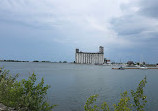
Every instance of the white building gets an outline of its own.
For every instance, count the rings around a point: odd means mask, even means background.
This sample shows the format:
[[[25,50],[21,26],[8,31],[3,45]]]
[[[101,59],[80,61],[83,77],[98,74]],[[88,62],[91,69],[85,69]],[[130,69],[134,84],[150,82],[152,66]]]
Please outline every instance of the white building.
[[[84,52],[79,52],[79,49],[76,49],[75,58],[75,63],[84,64],[103,64],[104,62],[104,47],[100,46],[99,48],[99,52],[94,53]]]

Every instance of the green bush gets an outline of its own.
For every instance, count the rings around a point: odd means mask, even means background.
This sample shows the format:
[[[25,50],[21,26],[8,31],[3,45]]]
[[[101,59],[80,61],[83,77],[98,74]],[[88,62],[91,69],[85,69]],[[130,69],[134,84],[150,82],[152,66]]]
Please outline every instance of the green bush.
[[[50,111],[56,105],[49,105],[47,102],[45,96],[46,98],[47,91],[49,87],[48,85],[44,86],[44,79],[42,78],[41,82],[38,84],[37,85],[35,84],[36,80],[36,76],[33,72],[32,76],[29,77],[28,80],[26,80],[24,79],[18,82],[16,79],[17,79],[18,75],[14,76],[14,77],[9,74],[9,71],[2,69],[2,70],[0,73],[0,102],[9,107],[13,107],[18,110],[25,111]]]
[[[131,97],[133,97],[133,99],[130,99],[130,97],[128,97],[128,92],[126,91],[121,94],[121,98],[118,104],[114,104],[113,107],[114,105],[114,111],[133,111],[131,110],[136,111],[144,111],[144,107],[146,103],[147,102],[146,97],[144,94],[144,92],[143,87],[144,89],[146,82],[147,84],[146,77],[144,77],[144,78],[139,84],[136,91],[131,90]],[[98,96],[99,95],[92,95],[94,96],[90,96],[87,100],[87,101],[84,106],[85,111],[110,111],[109,108],[109,107],[105,101],[102,105],[101,103],[101,106],[93,105],[96,100]]]

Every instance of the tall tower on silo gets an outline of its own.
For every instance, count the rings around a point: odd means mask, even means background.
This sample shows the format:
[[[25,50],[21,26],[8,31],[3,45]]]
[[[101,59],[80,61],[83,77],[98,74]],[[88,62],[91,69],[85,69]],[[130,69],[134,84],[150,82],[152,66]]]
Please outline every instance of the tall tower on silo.
[[[104,47],[100,46],[99,49],[99,53],[104,53]]]
[[[79,49],[76,49],[75,56],[75,63],[79,63]]]
[[[79,49],[76,49],[76,53],[80,52],[79,51]]]

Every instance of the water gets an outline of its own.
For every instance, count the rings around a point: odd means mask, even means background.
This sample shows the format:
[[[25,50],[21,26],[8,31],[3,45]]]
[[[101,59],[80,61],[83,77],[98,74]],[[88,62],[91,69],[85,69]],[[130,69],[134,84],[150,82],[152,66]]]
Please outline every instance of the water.
[[[150,110],[155,111],[158,109],[158,95],[157,97],[158,91],[158,70],[112,70],[110,66],[83,65],[76,64],[48,63],[22,63],[0,62],[0,67],[4,66],[7,70],[8,68],[12,74],[20,73],[20,79],[22,78],[26,78],[33,73],[37,74],[38,81],[40,81],[43,76],[46,84],[50,85],[51,87],[48,91],[48,102],[51,104],[55,104],[59,105],[53,110],[58,111],[79,111],[83,110],[84,105],[88,97],[94,94],[99,94],[97,104],[100,104],[105,101],[112,107],[112,104],[118,102],[120,97],[120,93],[121,93],[126,90],[129,91],[131,89],[135,90],[138,85],[139,82],[143,79],[146,74],[147,78],[147,82],[148,82],[144,90],[146,95],[147,95],[148,104],[146,106],[146,110]]]

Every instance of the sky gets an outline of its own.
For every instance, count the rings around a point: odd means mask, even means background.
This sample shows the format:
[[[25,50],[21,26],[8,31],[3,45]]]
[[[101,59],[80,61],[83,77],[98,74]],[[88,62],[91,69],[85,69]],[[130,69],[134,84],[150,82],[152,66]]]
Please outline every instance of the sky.
[[[99,52],[99,46],[104,46],[104,56],[112,61],[117,62],[127,62],[128,60],[137,61],[139,62],[144,61],[147,63],[158,63],[158,49],[157,45],[158,41],[158,1],[156,0],[89,0],[0,0],[0,59],[28,60],[30,61],[35,60],[61,61],[65,61],[65,60],[70,62],[75,60],[75,49],[78,48],[82,51],[89,52]]]

